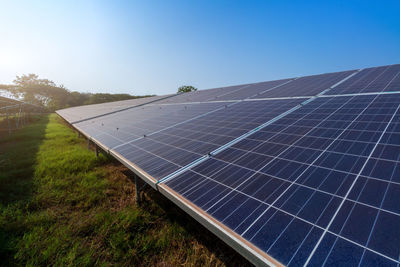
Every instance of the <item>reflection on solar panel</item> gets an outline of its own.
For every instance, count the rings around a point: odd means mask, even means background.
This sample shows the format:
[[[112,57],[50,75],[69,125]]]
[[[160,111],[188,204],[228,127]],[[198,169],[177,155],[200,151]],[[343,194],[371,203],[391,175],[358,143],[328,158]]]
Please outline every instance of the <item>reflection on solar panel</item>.
[[[400,64],[361,70],[310,76],[301,78],[221,88],[174,96],[166,99],[72,124],[78,129],[104,148],[239,252],[257,265],[319,266],[324,265],[375,266],[400,264],[400,152],[400,94],[399,81]]]
[[[281,87],[294,80],[295,79],[286,79],[284,80],[280,80],[264,82],[259,83],[251,84],[240,89],[241,90],[236,90],[217,97],[216,98],[216,99],[221,100],[239,100],[254,97],[275,89],[280,90]]]
[[[265,98],[282,97],[305,96],[313,96],[318,94],[325,90],[330,88],[350,75],[356,71],[346,71],[344,72],[330,73],[310,76],[302,77],[298,78],[287,84],[283,86],[279,87],[275,90],[268,91],[264,93],[258,95],[252,98]]]
[[[302,265],[308,259],[302,250],[301,244],[313,230],[314,246],[332,218],[344,225],[345,216],[349,215],[349,209],[343,208],[345,215],[332,217],[344,199],[350,208],[356,203],[365,208],[374,209],[365,205],[377,205],[380,201],[376,198],[377,182],[389,181],[390,177],[375,177],[369,188],[364,188],[366,201],[378,201],[373,203],[358,204],[358,199],[347,198],[349,190],[354,195],[359,195],[362,186],[358,176],[367,160],[372,161],[375,144],[385,132],[385,128],[397,110],[400,102],[400,94],[395,97],[386,95],[376,96],[320,98],[299,109],[211,158],[183,174],[166,182],[167,186],[186,198],[244,238],[284,264]],[[356,217],[347,223],[347,231],[344,237],[353,241],[351,245],[365,247],[370,229],[358,229],[359,222]],[[364,221],[366,216],[373,216],[369,209],[357,212]],[[341,238],[340,226],[334,230],[328,229],[335,237]],[[397,163],[388,161],[392,171]],[[368,232],[367,234],[357,233],[357,230]],[[386,186],[382,185],[379,189],[384,190]],[[359,241],[358,237],[365,238]]]
[[[176,103],[202,102],[215,100],[220,96],[234,92],[239,91],[244,88],[248,87],[248,85],[244,84],[245,85],[241,85],[225,87],[210,89],[206,90],[202,90],[180,94],[172,98],[163,100],[164,101],[159,101],[159,104]]]
[[[379,92],[383,92],[400,91],[400,65],[391,65],[382,67],[363,69],[358,75],[354,76],[336,87],[331,91],[327,94],[345,94],[362,93]]]
[[[119,146],[113,150],[130,161],[135,163],[139,167],[158,180],[209,153],[223,145],[242,135],[261,124],[294,107],[301,102],[301,98],[291,100],[244,101],[213,111],[212,113],[189,120],[174,127],[170,127],[150,135]]]
[[[80,122],[75,124],[78,129],[96,139],[109,149],[143,136],[194,118],[215,110],[219,108],[223,108],[230,103],[221,102],[216,103],[179,104],[173,105],[148,105],[119,112],[93,119]]]
[[[164,96],[157,96],[141,98],[111,102],[100,104],[89,105],[69,108],[57,111],[58,114],[71,123],[75,123],[79,121],[85,120],[96,117],[123,110],[139,106],[161,100],[175,95],[166,95]]]
[[[159,101],[158,104],[175,103],[185,103],[196,102],[215,101],[222,100],[226,101],[231,100],[241,100],[249,98],[265,92],[279,87],[289,82],[294,79],[283,79],[285,80],[280,80],[249,84],[225,87],[206,90],[201,90],[178,95],[178,96]]]

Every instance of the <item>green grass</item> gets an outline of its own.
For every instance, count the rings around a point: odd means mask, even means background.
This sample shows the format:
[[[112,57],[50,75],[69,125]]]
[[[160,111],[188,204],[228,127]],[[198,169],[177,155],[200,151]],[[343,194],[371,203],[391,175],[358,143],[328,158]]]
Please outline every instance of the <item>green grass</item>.
[[[102,154],[98,157],[91,151],[87,149],[86,140],[78,138],[76,132],[70,129],[56,114],[44,116],[8,137],[0,138],[0,265],[56,265],[85,266],[100,265],[145,266],[149,265],[168,266],[182,265],[191,266],[209,265],[207,266],[248,265],[246,261],[205,229],[153,189],[146,189],[144,204],[138,207],[134,201],[135,197],[134,185],[129,178],[127,169],[110,158]]]
[[[21,128],[25,126],[23,125],[37,120],[39,116],[38,115],[26,114],[25,117],[13,114],[9,114],[8,117],[3,113],[1,114],[0,115],[0,140],[2,140],[5,136],[9,134],[9,128],[10,126],[12,132],[13,132],[18,129],[17,128],[17,121],[18,123],[18,128]]]

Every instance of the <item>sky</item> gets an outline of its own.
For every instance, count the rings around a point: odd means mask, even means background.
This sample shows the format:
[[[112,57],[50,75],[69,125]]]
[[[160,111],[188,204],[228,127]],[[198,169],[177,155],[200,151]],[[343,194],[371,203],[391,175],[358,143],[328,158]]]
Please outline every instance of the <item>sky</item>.
[[[333,1],[277,1],[224,1],[220,0],[154,1],[78,1],[0,0],[1,9],[0,28],[0,83],[12,83],[16,75],[34,73],[63,85],[73,91],[90,92],[127,93],[135,95],[175,93],[180,85],[192,85],[200,89],[271,80],[345,70],[400,63],[400,1],[337,0]]]

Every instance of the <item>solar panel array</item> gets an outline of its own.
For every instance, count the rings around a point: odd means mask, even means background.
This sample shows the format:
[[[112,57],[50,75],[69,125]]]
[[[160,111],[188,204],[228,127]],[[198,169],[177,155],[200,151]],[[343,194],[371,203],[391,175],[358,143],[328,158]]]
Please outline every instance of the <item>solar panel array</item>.
[[[59,115],[71,123],[75,123],[89,119],[94,118],[116,112],[121,111],[135,107],[142,106],[142,105],[151,103],[155,101],[165,99],[175,95],[167,95],[163,96],[156,96],[141,98],[126,100],[97,104],[74,107],[69,108],[57,111]]]
[[[256,265],[318,266],[323,265],[359,265],[368,266],[387,265],[400,266],[400,127],[400,64],[380,67],[212,89],[159,98],[146,104],[136,104],[101,115],[86,114],[84,109],[76,108],[66,117],[62,111],[57,112],[76,128],[122,162],[155,188],[165,195]],[[76,122],[76,113],[86,118]]]

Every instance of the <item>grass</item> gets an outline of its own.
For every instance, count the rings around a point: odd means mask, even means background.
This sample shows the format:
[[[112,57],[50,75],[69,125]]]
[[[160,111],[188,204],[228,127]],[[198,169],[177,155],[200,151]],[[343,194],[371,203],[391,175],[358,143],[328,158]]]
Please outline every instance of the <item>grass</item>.
[[[27,114],[23,119],[23,116],[19,116],[14,114],[9,114],[8,117],[3,113],[1,113],[0,116],[0,140],[4,138],[2,137],[9,134],[9,126],[11,129],[11,131],[15,131],[17,128],[17,120],[19,124],[18,128],[20,128],[24,126],[24,124],[34,121],[38,119],[38,115]]]
[[[71,265],[90,266],[95,265],[106,266],[111,265],[132,266],[174,266],[178,265],[191,266],[246,266],[248,262],[157,192],[148,188],[144,195],[145,200],[141,206],[136,206],[134,184],[130,179],[128,170],[112,159],[102,154],[98,157],[88,149],[84,139],[79,139],[76,133],[60,120],[57,115],[53,114],[39,119],[9,136],[0,138],[0,265]]]

